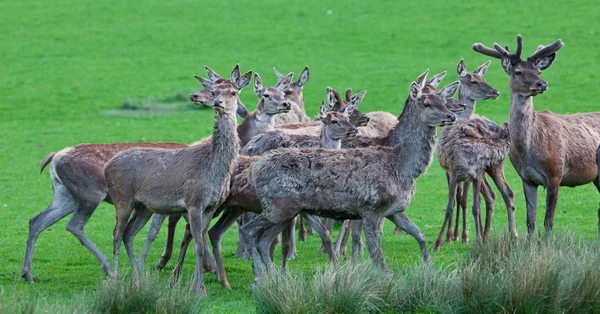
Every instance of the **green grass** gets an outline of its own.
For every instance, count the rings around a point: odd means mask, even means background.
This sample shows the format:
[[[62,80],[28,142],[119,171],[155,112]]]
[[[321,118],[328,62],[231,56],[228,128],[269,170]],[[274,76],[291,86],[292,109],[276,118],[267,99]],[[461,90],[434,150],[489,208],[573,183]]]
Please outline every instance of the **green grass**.
[[[360,110],[400,112],[410,82],[429,67],[433,73],[449,70],[445,85],[456,78],[455,67],[461,57],[470,70],[489,59],[470,50],[472,42],[514,44],[517,32],[524,36],[524,54],[532,53],[538,44],[548,44],[560,37],[565,43],[552,67],[542,75],[549,83],[549,92],[535,98],[535,107],[565,113],[595,111],[600,94],[597,66],[600,6],[579,0],[568,2],[495,1],[460,3],[441,1],[402,3],[398,1],[217,1],[150,1],[130,1],[0,1],[0,34],[0,166],[0,284],[6,293],[0,299],[5,304],[13,291],[42,296],[67,305],[83,290],[98,288],[104,276],[95,259],[65,228],[68,219],[64,219],[39,236],[32,271],[38,284],[28,286],[19,277],[28,231],[28,220],[46,208],[53,196],[47,172],[39,176],[39,163],[49,152],[80,143],[100,143],[126,141],[174,141],[190,143],[210,134],[213,119],[211,110],[173,110],[166,114],[110,115],[127,100],[165,99],[178,93],[187,93],[201,87],[192,75],[202,75],[205,64],[226,76],[237,62],[243,71],[251,69],[260,73],[266,85],[275,83],[272,66],[283,72],[301,70],[304,65],[310,65],[311,77],[304,90],[308,114],[316,115],[327,86],[369,90]],[[202,308],[214,312],[251,312],[255,308],[248,289],[253,279],[250,263],[230,256],[235,249],[235,231],[230,231],[224,241],[225,264],[232,291],[222,291],[214,275],[206,275],[208,296]],[[441,224],[447,191],[443,172],[435,160],[429,170],[418,179],[417,192],[407,213],[426,234],[430,249]],[[573,189],[561,189],[555,223],[556,232],[570,230],[590,239],[597,237],[597,191],[590,185]],[[404,235],[394,236],[388,223],[381,244],[391,270],[423,263],[415,240]],[[495,59],[486,76],[489,83],[501,91],[500,99],[479,104],[477,111],[499,123],[508,119],[508,79]],[[86,232],[104,253],[111,256],[115,208],[103,203],[86,226]],[[314,237],[299,246],[299,258],[289,263],[290,272],[310,272],[327,264],[326,257],[315,254],[320,242]],[[432,255],[435,265],[453,268],[467,254],[469,246],[458,243],[443,246],[441,252]],[[525,235],[525,206],[520,180],[508,162],[507,177],[516,194],[517,226],[520,235]],[[499,235],[508,228],[503,203],[498,201],[492,231]],[[149,254],[148,265],[153,266],[164,247],[164,231]],[[257,100],[249,88],[241,96],[251,110]],[[189,254],[183,279],[193,272],[193,254]],[[543,224],[543,205],[538,213],[538,230]],[[123,255],[123,269],[131,267]],[[136,243],[139,251],[143,239],[141,235]],[[165,280],[169,275],[167,271],[159,276]],[[545,203],[542,191],[539,205]]]

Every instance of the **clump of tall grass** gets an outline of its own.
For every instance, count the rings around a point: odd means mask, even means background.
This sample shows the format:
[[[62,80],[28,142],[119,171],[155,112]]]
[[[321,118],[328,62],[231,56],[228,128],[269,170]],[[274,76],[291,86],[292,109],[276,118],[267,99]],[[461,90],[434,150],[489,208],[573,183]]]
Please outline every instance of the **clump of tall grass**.
[[[578,240],[572,235],[555,235],[549,239],[511,239],[507,236],[492,238],[484,244],[475,244],[465,264],[461,266],[461,292],[457,306],[466,312],[558,312],[571,313],[588,312],[600,312],[600,256],[598,246],[595,242]]]
[[[362,313],[379,312],[387,306],[385,298],[390,294],[390,290],[393,286],[392,280],[369,264],[354,264],[350,263],[337,268],[331,267],[324,270],[317,270],[311,278],[307,278],[304,273],[287,273],[283,272],[266,276],[254,290],[254,299],[257,312],[262,313]]]
[[[125,276],[120,279],[107,279],[103,281],[100,287],[96,292],[95,312],[104,313],[190,313],[198,310],[200,303],[203,300],[198,296],[179,286],[171,289],[166,282],[159,280],[158,276],[145,273],[138,279],[133,278],[133,276]]]

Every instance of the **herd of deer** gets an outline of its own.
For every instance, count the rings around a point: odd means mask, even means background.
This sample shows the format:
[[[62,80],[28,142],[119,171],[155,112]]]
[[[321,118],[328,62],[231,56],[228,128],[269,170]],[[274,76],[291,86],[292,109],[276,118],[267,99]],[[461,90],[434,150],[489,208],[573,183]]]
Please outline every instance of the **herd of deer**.
[[[490,64],[490,60],[470,73],[461,59],[457,68],[459,80],[441,89],[437,89],[446,71],[427,80],[428,70],[409,86],[409,95],[398,118],[386,112],[361,113],[357,108],[367,91],[353,95],[349,88],[344,98],[331,88],[327,88],[327,104],[322,102],[318,121],[310,120],[304,110],[303,87],[310,77],[306,66],[297,82],[292,82],[293,73],[282,75],[274,69],[279,81],[274,87],[263,87],[260,76],[254,72],[254,91],[259,100],[256,110],[249,113],[238,98],[240,91],[250,83],[252,72],[241,74],[237,65],[228,80],[206,67],[208,79],[197,77],[205,89],[189,96],[194,103],[213,107],[215,116],[213,135],[193,144],[161,143],[80,144],[48,155],[41,163],[41,171],[49,164],[54,194],[53,202],[42,212],[30,220],[29,235],[22,273],[24,279],[32,283],[31,265],[35,242],[41,232],[67,215],[74,214],[66,227],[95,255],[107,276],[118,276],[120,246],[123,241],[135,274],[140,274],[150,244],[168,215],[169,227],[167,246],[158,267],[162,268],[171,257],[175,224],[183,215],[189,222],[177,265],[172,275],[172,284],[178,279],[187,246],[193,239],[197,258],[191,291],[205,295],[203,270],[216,272],[223,287],[229,288],[223,264],[220,242],[224,233],[243,215],[237,253],[250,255],[257,282],[264,274],[264,268],[274,272],[273,251],[278,235],[282,232],[283,268],[288,258],[295,256],[294,223],[299,214],[320,236],[331,263],[337,265],[337,255],[343,254],[351,229],[354,259],[362,249],[361,233],[364,229],[369,255],[377,266],[388,271],[380,246],[381,223],[385,217],[417,240],[426,263],[429,258],[424,235],[405,213],[416,190],[415,181],[429,166],[436,143],[436,127],[442,126],[437,146],[437,158],[447,174],[449,192],[444,222],[432,250],[439,251],[446,231],[446,242],[458,240],[460,215],[462,209],[462,241],[467,242],[466,208],[469,185],[473,185],[473,212],[477,240],[484,240],[489,236],[495,195],[484,173],[489,175],[501,193],[507,208],[509,233],[516,238],[514,195],[503,174],[504,157],[508,156],[522,180],[527,206],[527,228],[529,236],[534,234],[538,185],[547,189],[545,227],[548,235],[552,230],[559,186],[576,186],[593,182],[600,191],[596,151],[600,143],[600,113],[560,115],[547,111],[533,111],[533,97],[547,90],[547,83],[540,78],[541,71],[549,68],[564,43],[560,40],[548,46],[541,46],[526,60],[521,59],[522,39],[519,34],[515,53],[495,43],[493,49],[475,43],[472,50],[500,60],[503,68],[510,78],[510,121],[502,127],[474,114],[476,100],[497,99],[500,93],[482,78]],[[114,269],[108,259],[84,234],[84,225],[102,200],[115,205],[117,222],[114,231]],[[143,251],[137,260],[134,252],[133,238],[155,213]],[[345,220],[334,250],[329,221],[325,225],[318,217]],[[484,198],[487,214],[484,228],[480,213],[480,193]],[[212,253],[205,247],[207,232],[213,249]],[[209,224],[214,217],[221,217],[209,231]],[[455,203],[457,210],[454,231],[452,224]],[[245,119],[239,126],[236,122],[236,114]],[[458,89],[459,101],[452,99]]]

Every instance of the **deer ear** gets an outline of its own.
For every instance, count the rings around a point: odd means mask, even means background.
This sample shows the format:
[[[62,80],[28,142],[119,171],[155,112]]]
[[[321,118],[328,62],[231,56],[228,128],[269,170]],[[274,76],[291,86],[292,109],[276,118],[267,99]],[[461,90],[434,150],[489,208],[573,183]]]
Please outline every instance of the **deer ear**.
[[[420,100],[422,97],[422,89],[420,85],[415,82],[412,82],[410,86],[410,98],[414,100]]]
[[[327,116],[328,109],[326,104],[325,101],[322,101],[320,108],[319,117],[322,120],[324,120]]]
[[[254,93],[260,98],[262,95],[264,91],[262,84],[262,81],[258,73],[255,72],[254,75]]]
[[[335,106],[335,92],[331,87],[327,87],[327,102],[329,105],[330,109],[333,109]]]
[[[356,110],[357,104],[360,101],[356,100],[359,98],[354,98],[346,107],[343,112],[343,115],[348,118],[352,115],[352,113]]]
[[[215,82],[220,79],[222,79],[222,77],[214,71],[207,66],[205,66],[205,70],[208,76],[211,81]]]
[[[353,97],[352,96],[352,88],[347,88],[345,92],[345,96],[347,101],[351,101]]]
[[[305,67],[303,70],[297,83],[296,83],[298,87],[305,85],[309,78],[309,70],[308,66],[305,66]]]
[[[511,75],[512,71],[513,71],[513,66],[512,62],[508,57],[504,56],[503,56],[501,60],[501,63],[503,68],[507,74]]]
[[[467,72],[467,70],[463,59],[461,59],[458,64],[457,67],[457,72],[460,77],[462,77],[466,76]]]
[[[478,75],[483,77],[486,72],[488,69],[491,62],[489,59],[488,61],[483,64],[474,70],[473,72]]]
[[[444,99],[452,98],[455,94],[458,89],[459,85],[460,85],[459,81],[456,81],[446,86],[439,91],[438,92],[437,94]]]
[[[213,83],[215,82],[203,78],[198,76],[193,76],[199,81],[200,81],[203,86],[207,89],[212,90],[216,87],[216,83]]]
[[[556,56],[556,53],[553,53],[549,55],[544,57],[539,58],[535,60],[535,67],[539,69],[540,70],[544,70],[550,67],[552,64]]]
[[[234,84],[236,84],[240,78],[240,73],[239,64],[236,64],[236,65],[233,70],[231,74],[231,77],[230,82]]]
[[[448,72],[444,71],[432,77],[428,80],[427,80],[425,84],[428,85],[429,85],[434,88],[436,88],[441,82]]]
[[[275,67],[273,67],[273,70],[278,79],[279,82],[284,76],[284,75],[277,71]]]
[[[283,91],[287,89],[290,85],[292,81],[294,73],[292,72],[290,73],[279,80],[275,87],[280,91]]]
[[[251,79],[252,73],[252,71],[247,71],[235,84],[237,89],[240,90],[244,88],[249,85]]]
[[[365,97],[367,91],[365,90],[362,91],[351,98],[351,101],[355,103],[356,107],[364,99],[364,95]]]

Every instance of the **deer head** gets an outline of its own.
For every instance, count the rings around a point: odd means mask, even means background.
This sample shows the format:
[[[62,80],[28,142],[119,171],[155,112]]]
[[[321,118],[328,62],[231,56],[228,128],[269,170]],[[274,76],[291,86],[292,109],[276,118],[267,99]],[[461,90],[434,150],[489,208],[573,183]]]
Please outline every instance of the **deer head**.
[[[409,97],[412,101],[415,108],[420,111],[419,114],[421,121],[431,127],[450,125],[454,123],[456,119],[456,115],[449,110],[446,105],[446,99],[452,97],[456,92],[460,82],[455,82],[445,87],[440,91],[430,90],[425,90],[425,81],[428,71],[427,71],[420,76],[418,80],[421,83],[413,82],[411,83]]]
[[[491,61],[486,62],[471,72],[467,72],[464,60],[461,59],[457,66],[457,73],[458,73],[463,95],[469,99],[476,100],[495,99],[500,96],[500,92],[488,84],[483,77],[489,67]]]
[[[356,136],[358,129],[351,123],[349,118],[352,114],[356,107],[356,101],[353,101],[341,112],[336,111],[331,108],[326,106],[325,101],[321,104],[319,117],[324,125],[324,129],[327,134],[327,137],[336,140]]]
[[[472,49],[475,51],[494,58],[500,59],[503,68],[510,78],[509,85],[512,93],[515,93],[524,97],[535,96],[546,91],[548,87],[547,82],[540,78],[540,73],[551,66],[558,50],[560,50],[565,44],[559,39],[549,46],[539,46],[535,53],[530,56],[525,60],[521,60],[522,44],[522,36],[517,34],[517,45],[515,53],[510,53],[508,46],[503,47],[494,42],[494,49],[487,47],[480,43],[473,44]]]
[[[250,83],[252,71],[249,71],[240,77],[239,72],[239,65],[237,65],[232,72],[232,79],[236,78],[235,82],[223,78],[207,66],[205,68],[210,81],[217,84],[225,82],[235,83],[234,84],[238,90],[237,109],[237,114],[243,118],[248,114],[247,110],[243,104],[239,99],[239,92]],[[214,98],[211,90],[205,87],[203,90],[190,94],[190,100],[197,105],[208,105],[214,101]],[[193,76],[197,79],[205,86],[204,79],[198,76]]]
[[[292,103],[294,103],[300,106],[304,106],[303,91],[303,87],[309,79],[309,71],[308,66],[305,66],[299,78],[296,82],[291,83],[288,88],[284,91],[286,99],[287,100]],[[273,70],[277,77],[279,81],[287,77],[278,72],[274,66]],[[291,74],[293,77],[293,73],[289,73],[288,76]]]
[[[344,112],[345,108],[351,103],[354,102],[355,105],[351,114],[349,117],[351,123],[356,126],[360,127],[362,126],[366,126],[370,120],[369,116],[363,113],[358,110],[358,105],[364,98],[366,94],[366,89],[356,95],[352,96],[352,89],[348,88],[346,91],[346,100],[342,99],[341,95],[331,87],[327,87],[327,100],[333,111]]]
[[[261,77],[255,72],[254,81],[254,92],[259,98],[259,103],[257,109],[262,111],[270,115],[272,115],[284,112],[288,112],[291,108],[290,102],[286,100],[284,92],[289,86],[293,77],[293,73],[282,78],[275,87],[263,87]]]

